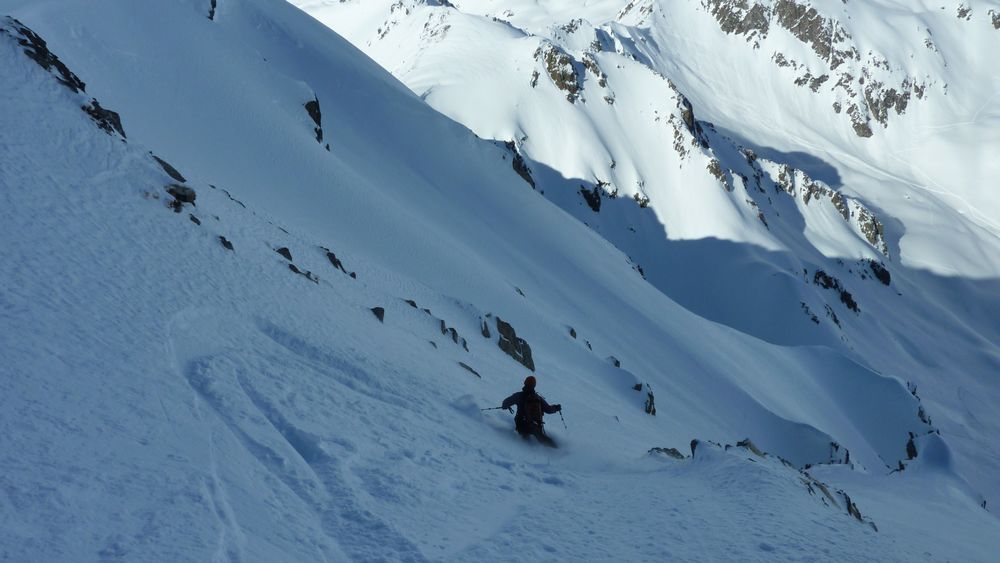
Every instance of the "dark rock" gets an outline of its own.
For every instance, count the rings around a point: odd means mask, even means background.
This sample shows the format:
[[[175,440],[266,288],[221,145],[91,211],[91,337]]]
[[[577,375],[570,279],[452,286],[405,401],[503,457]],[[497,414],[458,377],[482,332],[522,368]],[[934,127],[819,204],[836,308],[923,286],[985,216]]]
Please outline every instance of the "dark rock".
[[[513,327],[498,317],[496,320],[499,337],[498,345],[503,351],[533,372],[535,368],[530,347],[526,341],[517,336]]]
[[[448,330],[448,329],[444,320],[440,318],[440,331],[442,335],[443,335],[447,334]]]
[[[54,54],[48,48],[46,41],[16,19],[9,17],[3,18],[3,24],[13,27],[22,37],[16,41],[24,48],[25,54],[45,70],[55,75],[58,81],[75,93],[85,92],[85,83],[81,80]],[[0,34],[8,32],[0,25]]]
[[[656,416],[655,399],[652,390],[648,383],[646,384],[647,392],[647,396],[646,401],[644,407],[645,412],[653,416]]]
[[[484,338],[491,338],[491,334],[487,323],[485,319],[483,319],[482,322],[481,328],[481,332]]]
[[[614,366],[614,367],[619,368],[621,367],[621,362],[617,358],[613,356],[609,356],[606,360]]]
[[[915,459],[918,455],[917,449],[915,445],[914,438],[914,434],[909,432],[909,438],[906,446],[907,460]]]
[[[470,366],[466,364],[463,362],[458,362],[460,366],[475,375],[479,378],[483,377],[474,369]]]
[[[514,141],[506,141],[505,146],[512,155],[512,169],[534,189],[536,188],[536,184],[532,176],[530,168],[527,165],[524,159],[517,149]]]
[[[417,308],[417,305],[415,301],[410,299],[403,300],[409,305],[414,308]]]
[[[220,235],[218,238],[223,247],[227,249],[228,250],[233,251],[234,249],[233,244],[225,237]]]
[[[189,214],[189,219],[194,223],[197,225],[201,225],[201,221],[195,216],[193,214]]]
[[[167,192],[177,201],[181,203],[187,203],[194,204],[196,198],[196,194],[195,190],[187,186],[175,184],[167,185]]]
[[[699,444],[699,440],[695,439],[692,439],[690,443],[691,455],[693,457],[694,457],[697,446]]]
[[[569,332],[570,336],[575,339],[577,338],[577,334],[574,328],[570,327]]]
[[[857,313],[861,312],[858,306],[851,293],[846,290],[842,285],[840,280],[828,274],[822,270],[817,270],[814,275],[813,282],[825,289],[832,289],[839,293],[841,302],[849,309]]]
[[[289,264],[289,268],[292,272],[300,275],[306,278],[315,283],[319,284],[319,279],[315,276],[309,271],[303,271],[298,268],[295,264]]]
[[[98,126],[102,130],[109,134],[117,133],[124,139],[126,136],[122,126],[120,117],[118,113],[102,107],[96,99],[92,99],[89,105],[80,106],[87,113]]]
[[[286,247],[283,247],[276,249],[276,252],[282,256],[290,262],[294,260],[293,259],[290,250]]]
[[[874,260],[869,260],[869,266],[874,276],[883,284],[887,286],[891,284],[891,276],[889,271],[884,266],[884,265]]]
[[[648,450],[648,455],[660,454],[676,459],[683,459],[686,457],[674,447],[667,448],[659,447],[655,447]]]
[[[210,7],[208,15],[208,19],[212,21],[214,21],[215,13],[216,15],[217,4],[217,0],[210,0]]]
[[[385,311],[383,307],[375,307],[370,309],[376,317],[380,322],[384,322]]]
[[[175,168],[171,165],[162,159],[151,153],[150,154],[152,157],[163,169],[171,178],[178,182],[184,183],[186,180],[184,176]]]
[[[314,122],[316,126],[314,130],[317,142],[322,144],[323,138],[323,132],[321,122],[321,112],[318,97],[304,104],[306,110],[310,117]]]
[[[590,192],[585,187],[581,186],[580,193],[588,205],[595,213],[600,211],[601,203],[601,199],[600,188],[595,186]]]
[[[635,391],[641,391],[643,387],[644,386],[640,383],[638,383],[634,385],[633,388]]]
[[[455,328],[451,327],[447,329],[450,334],[452,339],[454,343],[458,344],[459,340],[459,336],[457,331]]]

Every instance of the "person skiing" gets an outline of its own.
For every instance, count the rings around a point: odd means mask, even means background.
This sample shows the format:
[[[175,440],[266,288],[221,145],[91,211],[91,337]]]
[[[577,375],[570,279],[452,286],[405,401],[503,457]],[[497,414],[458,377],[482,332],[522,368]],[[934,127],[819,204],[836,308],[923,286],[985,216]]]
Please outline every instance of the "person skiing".
[[[545,435],[543,418],[544,414],[552,414],[561,411],[561,404],[549,405],[545,399],[535,391],[536,378],[529,375],[524,381],[522,390],[511,395],[503,401],[501,408],[509,410],[512,406],[517,405],[517,411],[515,417],[515,428],[520,435],[526,439],[533,435],[541,442],[554,447],[555,443],[549,437]]]

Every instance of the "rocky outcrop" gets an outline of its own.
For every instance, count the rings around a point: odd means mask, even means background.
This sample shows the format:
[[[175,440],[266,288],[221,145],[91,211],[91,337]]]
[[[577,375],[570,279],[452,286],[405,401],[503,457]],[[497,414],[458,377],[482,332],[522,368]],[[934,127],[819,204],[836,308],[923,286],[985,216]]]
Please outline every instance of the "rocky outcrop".
[[[513,327],[498,317],[496,319],[496,326],[499,337],[498,346],[503,351],[533,372],[535,368],[530,347],[526,341],[518,337]]]
[[[23,48],[26,55],[44,69],[54,75],[60,83],[75,93],[85,92],[85,83],[78,77],[54,54],[48,48],[46,41],[16,19],[8,16],[0,20],[0,34],[14,37]]]
[[[230,241],[225,237],[220,235],[218,238],[219,241],[225,249],[232,251],[234,250],[234,247],[231,241]]]
[[[845,289],[839,279],[828,274],[823,270],[817,270],[814,274],[813,279],[813,283],[825,289],[830,289],[838,293],[841,301],[846,307],[856,313],[860,313],[859,307],[852,294]]]
[[[840,115],[844,104],[848,107],[845,113],[858,137],[870,137],[874,134],[870,122],[875,121],[884,127],[888,127],[890,112],[903,115],[912,96],[923,99],[926,84],[909,75],[904,67],[892,68],[884,57],[869,51],[864,59],[850,34],[835,18],[823,16],[811,3],[800,0],[702,0],[705,6],[718,23],[723,32],[742,36],[757,49],[774,28],[782,29],[807,46],[827,68],[828,72],[813,73],[809,65],[792,60],[785,53],[777,52],[771,55],[771,60],[779,67],[793,69],[797,75],[793,81],[795,85],[808,87],[813,93],[819,93],[824,84],[835,78],[833,89],[841,99],[834,103],[834,111]],[[881,69],[878,76],[889,74],[892,78],[892,85],[876,77],[875,69]]]
[[[374,315],[380,322],[384,322],[385,313],[385,309],[382,307],[374,307],[370,309]]]
[[[76,75],[53,53],[49,49],[46,41],[18,20],[7,16],[0,20],[0,36],[6,36],[15,40],[23,49],[24,54],[46,71],[55,77],[58,82],[76,94],[85,93],[86,84]],[[122,139],[126,138],[119,114],[101,105],[94,97],[79,107],[92,119],[99,128],[110,134],[118,134]]]
[[[514,141],[505,141],[505,146],[511,155],[512,161],[512,169],[534,189],[536,188],[536,184],[532,176],[531,170],[527,165],[523,157],[517,149]]]
[[[96,99],[91,99],[90,103],[80,106],[91,118],[97,125],[101,129],[107,133],[112,134],[116,133],[124,139],[126,136],[118,113],[103,107],[100,104]]]
[[[314,131],[317,142],[322,144],[323,140],[322,117],[320,105],[318,97],[311,101],[305,103],[304,106],[309,116],[315,124]]]
[[[556,88],[566,93],[566,97],[569,102],[575,103],[583,90],[582,79],[578,70],[578,66],[582,66],[572,56],[553,44],[545,42],[534,52],[534,58],[543,64],[547,74]]]

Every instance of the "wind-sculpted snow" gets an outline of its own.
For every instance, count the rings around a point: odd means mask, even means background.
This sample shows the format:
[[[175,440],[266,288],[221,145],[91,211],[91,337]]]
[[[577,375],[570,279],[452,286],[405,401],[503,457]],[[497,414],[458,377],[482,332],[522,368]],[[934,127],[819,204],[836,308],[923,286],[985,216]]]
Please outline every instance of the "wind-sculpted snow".
[[[663,269],[651,260],[629,260],[607,231],[632,219],[647,235],[663,227],[650,207],[601,188],[600,214],[583,205],[577,189],[626,185],[613,175],[574,181],[532,156],[523,135],[494,136],[515,146],[482,139],[438,113],[349,44],[287,3],[275,1],[143,3],[103,0],[96,2],[0,2],[104,104],[118,112],[129,138],[106,133],[80,106],[87,102],[29,56],[12,35],[0,34],[0,98],[5,100],[0,131],[0,281],[0,348],[4,361],[0,416],[0,553],[13,560],[274,561],[297,560],[725,560],[796,558],[988,560],[997,550],[997,523],[965,476],[984,483],[996,462],[988,443],[977,458],[967,452],[996,422],[983,414],[996,389],[959,373],[949,382],[979,426],[957,426],[953,406],[932,383],[906,387],[918,361],[945,370],[927,336],[897,339],[915,358],[879,375],[868,365],[880,333],[856,328],[891,318],[896,291],[926,299],[926,310],[899,307],[918,327],[929,310],[956,334],[941,338],[963,369],[990,366],[972,351],[990,310],[947,313],[956,287],[990,294],[993,287],[940,279],[925,280],[886,257],[890,285],[877,281],[868,262],[836,262],[802,250],[808,261],[761,249],[769,237],[784,245],[814,212],[838,237],[882,260],[817,182],[807,203],[773,187],[767,170],[755,200],[740,174],[749,165],[740,145],[691,114],[690,129],[667,81],[643,69],[641,77],[660,88],[665,144],[649,149],[673,156],[674,116],[696,183],[676,188],[728,204],[753,227],[754,242],[688,239],[708,247],[661,246],[654,252],[691,253],[694,270],[741,264],[744,270],[712,298],[795,302],[759,319],[707,302],[682,307],[649,281],[688,301],[706,278]],[[545,425],[559,449],[542,448],[515,435],[511,415],[494,407],[534,372],[548,401],[564,405]],[[687,459],[649,457],[651,448],[687,451],[692,438],[732,444],[749,438],[767,458],[737,450]],[[829,322],[785,347],[804,324],[802,297],[819,313],[836,306],[844,331]],[[729,322],[776,326],[771,343],[704,318],[729,314]],[[593,58],[613,88],[619,64],[604,51]],[[571,112],[582,107],[553,86],[545,95]],[[860,314],[843,308],[837,288],[857,298]],[[626,87],[602,108],[634,104]],[[533,190],[512,160],[517,153],[536,184]],[[706,169],[713,156],[732,191]],[[636,169],[624,150],[612,170]],[[540,42],[522,35],[525,61]],[[819,268],[839,284],[814,284]],[[446,36],[466,33],[455,23]]]

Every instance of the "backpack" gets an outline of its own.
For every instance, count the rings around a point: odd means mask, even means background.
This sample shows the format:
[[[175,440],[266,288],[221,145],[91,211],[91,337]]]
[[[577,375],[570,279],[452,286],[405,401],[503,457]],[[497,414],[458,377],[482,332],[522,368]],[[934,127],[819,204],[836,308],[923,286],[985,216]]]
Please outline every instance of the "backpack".
[[[524,396],[522,408],[523,414],[521,415],[525,422],[538,425],[539,427],[543,425],[543,417],[542,400],[541,396],[533,392]]]

